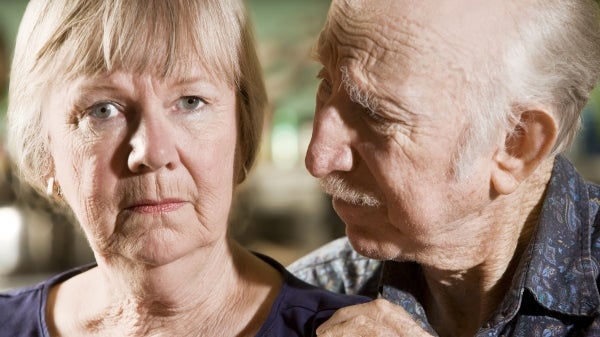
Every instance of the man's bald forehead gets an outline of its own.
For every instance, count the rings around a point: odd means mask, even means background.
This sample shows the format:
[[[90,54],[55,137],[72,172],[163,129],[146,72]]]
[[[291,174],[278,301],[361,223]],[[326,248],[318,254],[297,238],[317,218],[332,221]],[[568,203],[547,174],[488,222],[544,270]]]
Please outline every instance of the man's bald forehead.
[[[413,22],[417,20],[432,27],[459,29],[463,32],[492,31],[502,32],[507,28],[504,23],[511,20],[512,12],[524,10],[534,4],[537,0],[523,0],[519,1],[503,0],[417,0],[380,0],[376,1],[368,0],[332,0],[330,15],[344,15],[359,16],[364,18],[395,19],[410,18]]]
[[[382,13],[386,12],[390,14],[404,14],[401,7],[395,8],[398,3],[399,2],[392,0],[370,1],[366,0],[333,0],[331,6],[331,12],[341,11],[345,12],[358,14],[365,17],[369,17],[376,16]],[[387,8],[389,10],[383,10]]]
[[[513,1],[509,0],[490,0],[486,1],[474,0],[384,0],[375,1],[365,0],[333,0],[329,16],[329,22],[340,24],[352,34],[353,28],[366,22],[370,22],[370,30],[383,35],[389,35],[393,40],[396,35],[408,36],[414,48],[418,48],[424,45],[437,45],[435,49],[452,49],[459,53],[488,59],[490,53],[497,54],[509,39],[515,36],[517,28],[515,24],[514,12],[532,5],[536,0]]]

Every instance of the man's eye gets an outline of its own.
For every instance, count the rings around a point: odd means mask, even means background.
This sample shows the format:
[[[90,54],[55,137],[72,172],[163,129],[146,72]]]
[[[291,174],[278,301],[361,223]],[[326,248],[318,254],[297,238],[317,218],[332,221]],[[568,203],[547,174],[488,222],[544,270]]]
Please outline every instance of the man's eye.
[[[330,96],[331,94],[331,82],[327,74],[327,70],[323,66],[317,75],[317,79],[321,82],[319,82],[319,87],[317,93],[318,96],[321,96],[318,98],[326,98]]]
[[[368,117],[377,122],[381,123],[386,122],[386,119],[384,118],[376,112],[369,108],[363,108]]]
[[[204,105],[207,104],[201,98],[194,96],[189,96],[185,97],[181,97],[177,103],[177,107],[180,109],[187,110],[195,110],[200,108]]]
[[[116,116],[119,112],[119,110],[116,105],[112,103],[104,102],[105,103],[100,103],[95,105],[90,108],[90,115],[97,118],[102,119],[107,119]]]
[[[330,84],[329,80],[320,74],[317,77],[320,81],[317,94],[319,98],[324,100],[325,99],[331,95],[332,89],[331,82]]]
[[[331,93],[331,85],[328,80],[325,79],[321,79],[320,86],[320,90],[321,88],[323,92],[329,94]]]

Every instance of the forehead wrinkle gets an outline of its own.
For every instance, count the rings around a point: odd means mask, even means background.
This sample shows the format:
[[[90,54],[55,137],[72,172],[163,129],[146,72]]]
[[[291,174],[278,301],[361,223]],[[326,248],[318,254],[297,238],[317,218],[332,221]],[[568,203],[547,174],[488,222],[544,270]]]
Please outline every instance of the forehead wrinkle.
[[[357,59],[360,65],[360,73],[364,78],[362,82],[367,86],[364,90],[375,92],[381,103],[391,103],[406,111],[411,111],[397,104],[398,88],[404,88],[406,96],[410,96],[414,104],[414,99],[426,100],[430,93],[416,87],[414,80],[429,82],[423,86],[432,90],[443,90],[446,96],[456,94],[443,88],[471,86],[487,79],[488,68],[493,59],[489,57],[491,48],[484,38],[474,42],[472,36],[465,36],[443,24],[428,24],[432,21],[438,21],[436,13],[414,13],[396,7],[379,14],[371,19],[374,22],[363,24],[368,27],[365,34],[374,40],[372,49]],[[339,19],[340,23],[349,26],[345,31],[350,32],[364,21],[369,21],[359,15],[356,19],[352,17]],[[454,102],[461,106],[460,101],[465,97],[449,97],[449,101]],[[340,10],[340,14],[345,12]]]
[[[449,17],[458,9],[447,8],[439,9],[431,3],[409,5],[402,1],[390,1],[372,11],[370,2],[334,0],[328,19],[327,29],[322,32],[321,51],[332,49],[328,56],[340,56],[328,60],[339,69],[345,65],[350,72],[352,84],[357,84],[361,91],[355,91],[354,99],[359,102],[364,101],[358,98],[367,96],[376,101],[379,109],[384,109],[386,113],[398,113],[402,116],[428,114],[422,103],[427,103],[427,95],[433,90],[439,92],[445,102],[464,112],[467,89],[489,79],[489,67],[493,66],[491,57],[493,45],[486,44],[489,28],[483,27],[481,32],[474,34],[463,34],[460,22]],[[475,18],[465,13],[467,19],[476,26],[485,23],[485,18]],[[466,90],[446,90],[462,86]],[[361,10],[361,5],[370,7],[369,11]]]
[[[333,19],[328,21],[325,28],[320,34],[318,42],[317,56],[320,62],[324,64],[331,60],[337,67],[341,76],[337,90],[339,91],[344,90],[348,95],[351,101],[358,104],[372,112],[376,112],[378,104],[377,101],[370,92],[363,90],[354,80],[347,65],[337,59],[337,49],[336,47],[341,45],[337,35],[331,32],[331,26],[335,25],[337,29],[343,30],[344,28],[338,24]]]
[[[414,115],[412,109],[399,99],[397,90],[387,96],[383,85],[377,84],[387,82],[380,75],[394,76],[404,82],[404,78],[408,78],[409,66],[406,61],[410,59],[410,55],[421,53],[418,45],[410,42],[411,30],[418,29],[418,25],[403,25],[391,20],[389,24],[376,24],[362,17],[356,18],[338,17],[334,15],[330,19],[326,29],[322,34],[320,44],[321,50],[330,49],[340,54],[341,59],[335,60],[341,73],[343,86],[352,101],[373,112],[382,113],[381,109],[385,109],[387,114],[394,110],[401,110],[403,115],[407,113]],[[403,32],[390,39],[390,30]],[[388,42],[387,45],[379,41]]]
[[[457,4],[453,1],[428,1],[418,2],[391,0],[373,3],[369,1],[355,0],[334,0],[335,10],[332,16],[341,18],[342,23],[350,29],[343,33],[361,35],[356,32],[362,28],[367,34],[373,34],[372,39],[376,41],[391,41],[386,46],[389,51],[403,54],[432,52],[439,55],[443,52],[459,53],[461,58],[490,47],[485,38],[489,36],[495,37],[490,41],[494,45],[497,36],[502,36],[512,25],[503,22],[507,11],[507,1],[489,1],[495,6],[483,5],[477,0],[458,0]],[[472,9],[476,5],[477,10],[475,14],[465,11],[465,5]],[[490,20],[499,25],[489,25]],[[368,10],[363,9],[368,6]]]
[[[410,26],[400,24],[403,20],[395,24],[392,22],[386,23],[381,20],[372,20],[364,16],[352,16],[352,13],[346,14],[342,12],[340,15],[334,16],[330,19],[329,35],[337,41],[337,47],[341,49],[348,49],[352,50],[356,53],[362,54],[360,60],[371,65],[378,63],[385,59],[385,56],[390,53],[406,57],[412,52],[419,52],[418,46],[413,44],[409,38],[412,30]],[[389,32],[396,32],[393,36]]]
[[[357,44],[362,44],[367,55],[363,56],[361,61],[365,67],[383,68],[391,74],[398,73],[398,64],[402,65],[406,71],[419,71],[428,75],[437,73],[441,70],[449,76],[449,71],[456,71],[457,80],[464,81],[471,71],[465,68],[467,63],[460,60],[485,58],[491,46],[484,40],[490,27],[481,27],[481,33],[466,34],[457,22],[448,22],[457,13],[451,12],[458,10],[451,8],[439,9],[437,5],[428,7],[427,3],[411,6],[393,0],[387,7],[380,6],[365,12],[361,6],[367,6],[369,2],[353,1],[345,1],[341,4],[334,1],[337,5],[332,16],[336,19],[340,32],[353,39],[358,39]],[[481,18],[473,18],[474,23],[485,25],[485,20]]]
[[[327,37],[328,33],[328,22],[320,33],[317,42],[312,51],[311,55],[318,63],[324,64],[327,57],[326,56],[328,52],[331,53],[332,46]]]

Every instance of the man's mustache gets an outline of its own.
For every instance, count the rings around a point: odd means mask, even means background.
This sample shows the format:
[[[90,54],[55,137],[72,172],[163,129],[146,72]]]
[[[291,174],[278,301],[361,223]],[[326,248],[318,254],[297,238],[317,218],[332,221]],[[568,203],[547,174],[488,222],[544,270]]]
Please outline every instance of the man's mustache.
[[[361,206],[380,207],[383,203],[373,194],[366,191],[361,191],[356,188],[352,187],[342,178],[339,175],[331,174],[319,180],[321,189],[327,194],[331,195],[334,200],[341,200],[350,204]]]

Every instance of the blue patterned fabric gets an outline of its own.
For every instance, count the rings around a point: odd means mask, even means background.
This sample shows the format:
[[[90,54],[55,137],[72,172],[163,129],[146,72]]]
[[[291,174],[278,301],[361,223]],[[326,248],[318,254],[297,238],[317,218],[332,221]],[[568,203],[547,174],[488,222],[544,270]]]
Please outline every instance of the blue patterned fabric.
[[[518,265],[512,283],[501,304],[476,336],[550,337],[555,336],[600,336],[600,297],[598,289],[600,252],[600,186],[586,182],[578,175],[571,163],[563,157],[558,156],[549,182],[535,234]],[[425,328],[435,335],[428,323],[424,309],[417,300],[423,281],[419,266],[415,263],[381,262],[362,257],[355,252],[346,239],[341,238],[323,247],[292,264],[288,269],[301,279],[320,287],[343,293],[367,295],[372,298],[382,297],[402,306]]]

